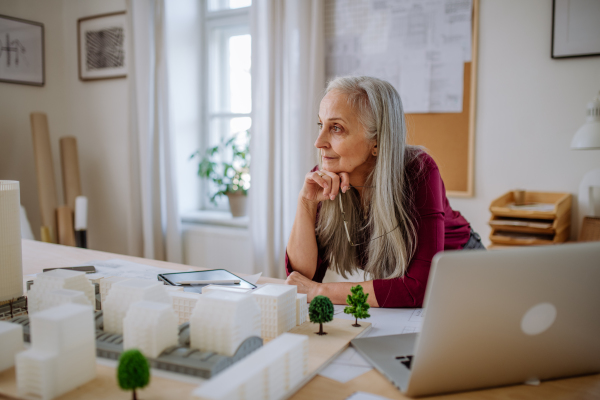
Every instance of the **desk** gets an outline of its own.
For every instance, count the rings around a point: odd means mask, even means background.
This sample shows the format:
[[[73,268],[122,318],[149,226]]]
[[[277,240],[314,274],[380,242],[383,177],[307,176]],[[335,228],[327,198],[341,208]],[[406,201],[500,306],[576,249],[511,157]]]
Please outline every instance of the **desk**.
[[[544,382],[538,386],[530,386],[520,385],[440,396],[430,397],[437,399],[567,399],[600,399],[600,375],[595,375]],[[105,260],[118,258],[157,267],[183,271],[189,270],[190,266],[97,251],[57,245],[28,240],[23,240],[23,274],[41,273],[43,268],[63,267],[77,265],[90,260]],[[297,400],[306,400],[321,399],[342,400],[357,391],[369,392],[392,399],[407,399],[376,370],[372,370],[344,384],[319,376],[315,377],[290,399]],[[159,378],[149,389],[154,393],[147,392],[142,397],[146,399],[155,398],[167,398],[153,390],[160,392]],[[271,283],[282,283],[282,280],[270,278],[261,278],[258,284]],[[122,400],[130,398],[129,392],[123,392]],[[183,393],[172,393],[175,398],[182,398],[176,396]],[[181,384],[182,390],[187,384]]]

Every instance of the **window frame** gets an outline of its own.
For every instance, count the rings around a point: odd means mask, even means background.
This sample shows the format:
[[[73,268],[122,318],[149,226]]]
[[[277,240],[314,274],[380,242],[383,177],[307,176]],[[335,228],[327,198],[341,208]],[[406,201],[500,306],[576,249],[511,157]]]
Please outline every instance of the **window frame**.
[[[252,6],[232,9],[225,9],[214,11],[209,10],[209,0],[202,0],[202,26],[200,30],[202,36],[201,41],[201,89],[200,97],[201,101],[201,129],[199,142],[201,150],[200,154],[205,154],[206,149],[210,147],[211,131],[211,119],[222,117],[226,118],[247,117],[252,118],[252,113],[213,112],[211,105],[215,103],[211,98],[212,88],[210,77],[216,65],[208,62],[213,51],[212,35],[215,28],[237,27],[240,31],[251,35],[250,24],[250,11]],[[209,181],[202,179],[200,185],[200,209],[212,211],[229,211],[227,200],[222,198],[217,199],[217,206],[210,202],[209,193]],[[221,79],[220,86],[229,89],[228,75],[222,72],[219,78]],[[217,64],[229,65],[224,52],[222,52],[221,59]]]

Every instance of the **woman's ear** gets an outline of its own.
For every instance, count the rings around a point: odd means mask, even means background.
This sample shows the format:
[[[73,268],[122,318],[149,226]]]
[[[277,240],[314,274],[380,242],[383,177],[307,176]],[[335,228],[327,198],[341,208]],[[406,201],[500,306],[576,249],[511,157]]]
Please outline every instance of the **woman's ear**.
[[[377,156],[378,151],[377,146],[377,144],[375,144],[372,150],[372,154],[373,156]]]

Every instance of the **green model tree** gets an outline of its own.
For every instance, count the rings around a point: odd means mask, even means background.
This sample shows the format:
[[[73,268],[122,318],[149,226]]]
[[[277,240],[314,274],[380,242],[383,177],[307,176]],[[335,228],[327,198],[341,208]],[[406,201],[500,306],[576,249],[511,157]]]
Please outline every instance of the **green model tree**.
[[[137,388],[142,388],[149,384],[150,376],[150,367],[148,361],[140,351],[136,349],[132,349],[126,351],[121,354],[117,371],[117,378],[120,387],[125,390],[133,390],[133,400],[137,400],[136,391]]]
[[[309,309],[309,316],[310,322],[320,324],[319,332],[315,332],[319,335],[323,335],[328,334],[323,331],[323,323],[326,323],[332,321],[334,312],[333,304],[329,298],[325,296],[320,295],[315,297],[314,297],[310,304]]]
[[[367,302],[368,294],[364,293],[361,285],[358,285],[351,288],[351,295],[348,295],[346,301],[349,306],[344,309],[344,313],[349,314],[355,316],[355,323],[351,326],[358,327],[362,326],[356,321],[360,318],[361,319],[369,318],[370,316],[368,312],[370,306]]]

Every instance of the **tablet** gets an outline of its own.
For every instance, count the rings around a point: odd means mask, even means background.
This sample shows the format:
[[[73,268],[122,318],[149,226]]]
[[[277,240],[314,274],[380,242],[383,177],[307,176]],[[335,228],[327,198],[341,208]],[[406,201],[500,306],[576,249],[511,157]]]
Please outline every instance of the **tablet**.
[[[175,286],[182,286],[185,292],[202,293],[202,288],[210,284],[201,284],[183,285],[178,282],[186,281],[203,280],[209,281],[232,280],[239,280],[239,283],[225,284],[218,284],[221,286],[236,288],[242,288],[255,289],[257,286],[239,277],[224,269],[217,269],[213,270],[195,271],[159,274],[158,279],[166,283],[164,284]]]

